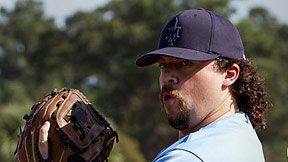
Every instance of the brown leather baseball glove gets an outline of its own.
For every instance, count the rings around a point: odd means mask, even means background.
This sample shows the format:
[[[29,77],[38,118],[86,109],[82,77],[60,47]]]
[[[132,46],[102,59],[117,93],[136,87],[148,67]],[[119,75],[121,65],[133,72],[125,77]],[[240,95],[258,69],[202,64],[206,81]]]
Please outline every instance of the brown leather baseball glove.
[[[86,98],[81,92],[75,89],[67,89],[65,88],[59,91],[55,90],[45,97],[41,102],[37,103],[32,106],[30,114],[26,114],[23,118],[27,121],[23,131],[19,137],[17,147],[15,153],[15,161],[20,162],[34,162],[38,161],[45,162],[59,162],[61,161],[66,162],[71,162],[75,161],[80,162],[102,162],[106,161],[112,149],[115,138],[118,142],[117,132],[112,129],[110,125],[105,119]],[[48,134],[48,143],[49,147],[47,159],[43,159],[38,147],[39,131],[41,127],[48,120],[51,124]]]

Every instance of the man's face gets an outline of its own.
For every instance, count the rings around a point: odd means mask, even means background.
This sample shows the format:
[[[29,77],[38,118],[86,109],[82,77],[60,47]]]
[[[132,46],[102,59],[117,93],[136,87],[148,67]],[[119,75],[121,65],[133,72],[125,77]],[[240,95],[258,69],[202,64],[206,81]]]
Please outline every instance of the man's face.
[[[158,62],[160,69],[160,86],[161,90],[160,99],[164,110],[170,125],[179,130],[183,130],[190,129],[194,127],[206,118],[209,114],[213,112],[215,108],[221,104],[221,95],[223,78],[223,73],[219,72],[214,65],[214,61],[190,61],[168,57],[161,56]]]

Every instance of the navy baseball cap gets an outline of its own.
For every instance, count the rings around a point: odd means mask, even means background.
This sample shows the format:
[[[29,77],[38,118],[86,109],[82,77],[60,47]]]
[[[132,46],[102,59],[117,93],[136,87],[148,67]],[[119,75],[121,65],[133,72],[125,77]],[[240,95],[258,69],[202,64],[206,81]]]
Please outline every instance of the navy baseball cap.
[[[136,66],[145,66],[153,64],[157,62],[160,56],[166,56],[194,61],[203,61],[216,59],[217,57],[221,57],[231,59],[245,59],[244,48],[238,31],[234,25],[228,20],[210,11],[203,9],[192,9],[190,10],[186,10],[178,14],[174,18],[170,19],[162,31],[159,43],[158,49],[154,51],[145,54],[139,57],[136,61]]]

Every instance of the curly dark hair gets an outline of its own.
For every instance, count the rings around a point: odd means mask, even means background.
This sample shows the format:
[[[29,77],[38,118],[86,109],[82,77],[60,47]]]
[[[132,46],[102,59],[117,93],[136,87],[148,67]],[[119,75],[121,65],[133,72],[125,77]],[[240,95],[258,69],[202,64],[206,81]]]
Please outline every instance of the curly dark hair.
[[[268,107],[272,106],[272,105],[267,96],[267,94],[264,88],[264,81],[259,75],[257,71],[256,65],[254,64],[252,60],[248,59],[244,60],[232,60],[221,58],[217,58],[216,63],[218,70],[222,71],[226,70],[230,67],[235,63],[239,65],[240,69],[240,73],[238,78],[234,84],[232,85],[230,89],[232,93],[236,100],[239,110],[247,114],[255,130],[258,131],[264,129],[266,125],[266,120],[265,116],[267,112]]]

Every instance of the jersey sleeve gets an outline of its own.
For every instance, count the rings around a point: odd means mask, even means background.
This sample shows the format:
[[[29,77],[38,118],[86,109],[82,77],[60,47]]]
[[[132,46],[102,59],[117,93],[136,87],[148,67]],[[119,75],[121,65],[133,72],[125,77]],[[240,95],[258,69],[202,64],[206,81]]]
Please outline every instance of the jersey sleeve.
[[[180,149],[176,149],[169,152],[154,160],[153,162],[205,162],[198,157],[198,156],[193,153],[189,151]]]

